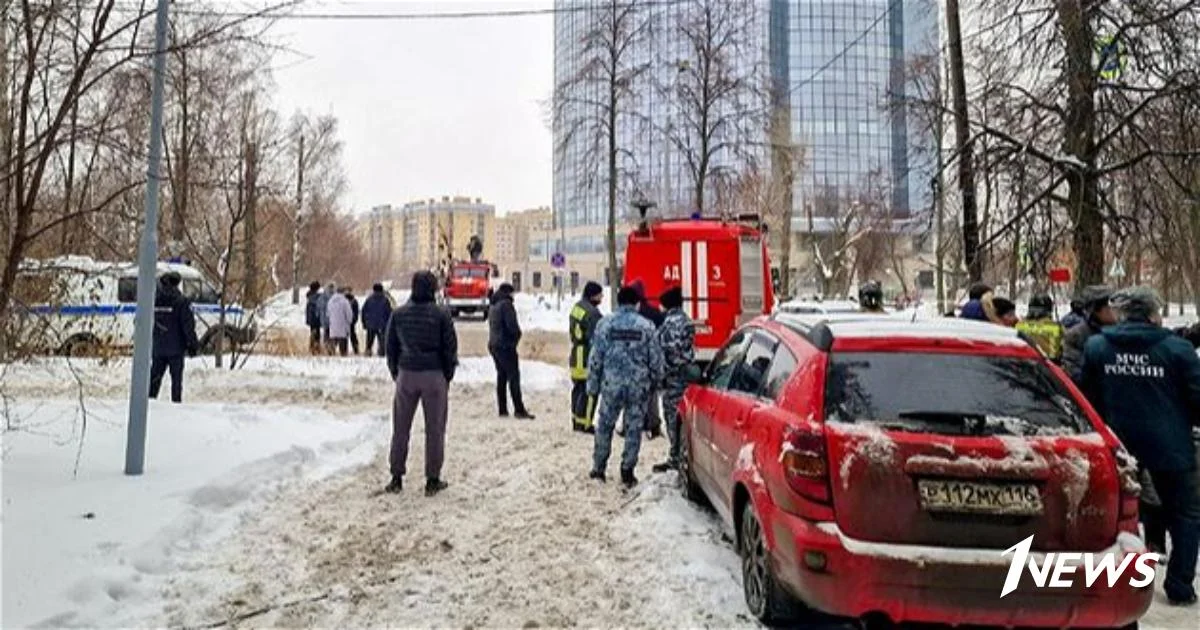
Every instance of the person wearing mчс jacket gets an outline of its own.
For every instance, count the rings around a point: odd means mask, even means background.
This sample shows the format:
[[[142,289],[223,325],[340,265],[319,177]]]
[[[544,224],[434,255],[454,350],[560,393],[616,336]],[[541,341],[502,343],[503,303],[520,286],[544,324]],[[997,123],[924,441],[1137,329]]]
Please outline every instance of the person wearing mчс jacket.
[[[383,357],[385,353],[384,340],[387,324],[393,309],[391,299],[385,291],[382,284],[376,283],[373,287],[372,293],[365,301],[361,310],[362,321],[366,334],[365,354],[370,355],[372,351],[372,347],[377,345],[377,354]]]
[[[414,273],[410,300],[393,313],[387,326],[386,347],[388,369],[395,380],[395,392],[393,410],[393,434],[390,453],[391,480],[384,491],[395,493],[402,491],[402,480],[405,474],[412,424],[417,406],[420,402],[425,422],[425,452],[426,496],[433,496],[449,486],[440,476],[444,460],[445,435],[448,416],[448,388],[458,365],[456,331],[449,313],[436,304],[437,279],[430,271]]]
[[[169,368],[171,379],[171,399],[174,404],[182,402],[183,373],[185,356],[195,356],[199,349],[191,303],[180,291],[181,277],[177,272],[169,272],[160,277],[155,296],[153,346],[149,397],[153,399],[158,397],[164,375]]]
[[[1200,544],[1200,491],[1192,429],[1200,415],[1200,360],[1190,343],[1161,326],[1161,303],[1152,288],[1134,287],[1116,292],[1110,300],[1121,321],[1087,340],[1083,356],[1081,388],[1099,414],[1149,474],[1161,505],[1162,516],[1173,545],[1163,586],[1169,600],[1176,605],[1195,605],[1197,598],[1193,583]]]
[[[569,315],[569,331],[571,346],[569,362],[570,366],[570,375],[573,385],[571,395],[572,423],[574,431],[594,433],[594,422],[595,400],[587,394],[587,366],[594,329],[603,316],[598,307],[602,299],[603,289],[597,282],[588,282],[584,287],[581,299],[575,304]]]
[[[518,419],[534,420],[534,415],[529,413],[524,404],[521,391],[518,346],[522,333],[513,301],[514,286],[505,282],[495,292],[488,315],[489,325],[489,341],[488,348],[494,362],[497,373],[497,392],[498,414],[502,417],[508,417],[507,390],[511,392],[514,416]]]

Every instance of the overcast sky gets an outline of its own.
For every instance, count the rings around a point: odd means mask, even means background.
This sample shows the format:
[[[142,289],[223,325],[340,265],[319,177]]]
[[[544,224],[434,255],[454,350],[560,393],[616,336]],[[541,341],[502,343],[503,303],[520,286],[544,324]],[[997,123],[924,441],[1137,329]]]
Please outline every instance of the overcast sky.
[[[338,117],[344,146],[343,162],[351,185],[346,204],[358,213],[378,205],[456,194],[485,198],[503,212],[551,204],[551,139],[544,106],[553,86],[553,15],[517,17],[420,20],[284,20],[273,28],[277,38],[303,56],[281,54],[276,64],[277,103],[285,115],[298,108],[317,114],[332,113]],[[319,13],[409,13],[550,8],[552,0],[436,1],[362,0],[312,2],[305,11]]]

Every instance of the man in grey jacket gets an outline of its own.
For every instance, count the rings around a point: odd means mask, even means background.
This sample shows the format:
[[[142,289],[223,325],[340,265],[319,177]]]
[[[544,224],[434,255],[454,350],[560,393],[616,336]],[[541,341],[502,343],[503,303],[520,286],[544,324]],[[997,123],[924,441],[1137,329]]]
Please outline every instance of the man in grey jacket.
[[[417,404],[421,404],[425,422],[426,444],[425,454],[426,496],[432,496],[449,487],[441,478],[448,411],[448,387],[454,376],[457,365],[457,337],[453,322],[448,312],[436,304],[437,279],[430,271],[414,273],[410,300],[391,315],[386,331],[386,352],[388,368],[395,381],[395,392],[393,410],[393,433],[390,456],[391,480],[384,490],[395,494],[402,490],[402,479],[405,474],[411,430]]]
[[[318,296],[316,305],[319,313],[320,321],[322,332],[322,347],[328,352],[332,354],[334,350],[330,338],[330,324],[328,314],[328,305],[329,299],[337,292],[335,283],[329,283],[323,292]]]

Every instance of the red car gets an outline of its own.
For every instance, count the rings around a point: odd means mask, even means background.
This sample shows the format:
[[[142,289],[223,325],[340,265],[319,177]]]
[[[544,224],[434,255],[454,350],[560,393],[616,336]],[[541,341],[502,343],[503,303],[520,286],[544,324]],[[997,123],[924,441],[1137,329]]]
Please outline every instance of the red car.
[[[838,317],[778,315],[759,318],[736,331],[702,375],[697,371],[681,405],[684,443],[681,474],[690,500],[708,499],[736,536],[748,609],[763,622],[777,622],[804,610],[872,621],[1058,627],[1129,627],[1150,607],[1153,587],[1133,588],[1133,561],[1113,588],[1104,580],[1086,588],[1081,573],[1070,588],[1037,588],[1026,570],[1016,591],[1000,599],[1011,557],[1001,553],[1032,535],[1032,557],[1064,551],[1127,554],[1145,552],[1138,533],[1136,467],[1066,375],[1013,330],[988,324],[947,319],[918,322],[860,315]]]

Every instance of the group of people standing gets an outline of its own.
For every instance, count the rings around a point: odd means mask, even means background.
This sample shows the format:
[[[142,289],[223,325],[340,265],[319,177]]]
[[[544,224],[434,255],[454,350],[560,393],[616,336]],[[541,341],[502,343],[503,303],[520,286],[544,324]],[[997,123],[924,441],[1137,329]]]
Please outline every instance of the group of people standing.
[[[1200,539],[1200,460],[1193,432],[1200,424],[1200,359],[1196,352],[1195,328],[1172,330],[1163,327],[1163,303],[1152,288],[1137,286],[1116,291],[1106,286],[1087,286],[1071,304],[1070,313],[1057,323],[1053,318],[1053,302],[1048,295],[1035,295],[1030,301],[1028,318],[1017,323],[1012,301],[992,296],[989,286],[973,286],[960,316],[1018,328],[1069,375],[1104,421],[1139,462],[1142,490],[1140,513],[1148,547],[1155,552],[1166,552],[1167,532],[1172,542],[1164,589],[1171,604],[1192,605],[1197,602],[1194,580]]]
[[[625,441],[620,463],[621,482],[629,488],[638,482],[634,472],[638,459],[643,431],[654,437],[661,434],[658,406],[660,391],[670,444],[670,455],[666,462],[653,466],[656,473],[678,468],[680,453],[680,425],[678,407],[687,384],[684,369],[694,360],[694,325],[683,309],[683,296],[681,287],[671,287],[658,299],[665,312],[654,307],[646,298],[643,283],[637,281],[618,290],[616,312],[603,317],[598,309],[603,293],[601,286],[591,281],[584,287],[583,296],[570,313],[571,352],[569,361],[573,386],[571,394],[572,424],[575,430],[594,434],[593,466],[589,477],[602,482],[607,480],[607,466],[618,418],[623,416]],[[600,419],[593,424],[598,399]]]
[[[306,299],[306,323],[310,331],[309,348],[313,355],[325,354],[346,356],[350,351],[357,356],[360,352],[359,339],[357,330],[360,320],[366,333],[366,343],[363,354],[371,355],[373,346],[378,356],[384,356],[384,332],[394,306],[391,298],[381,284],[375,284],[372,293],[360,307],[351,287],[329,283],[323,291],[319,282],[314,281],[310,284]]]

